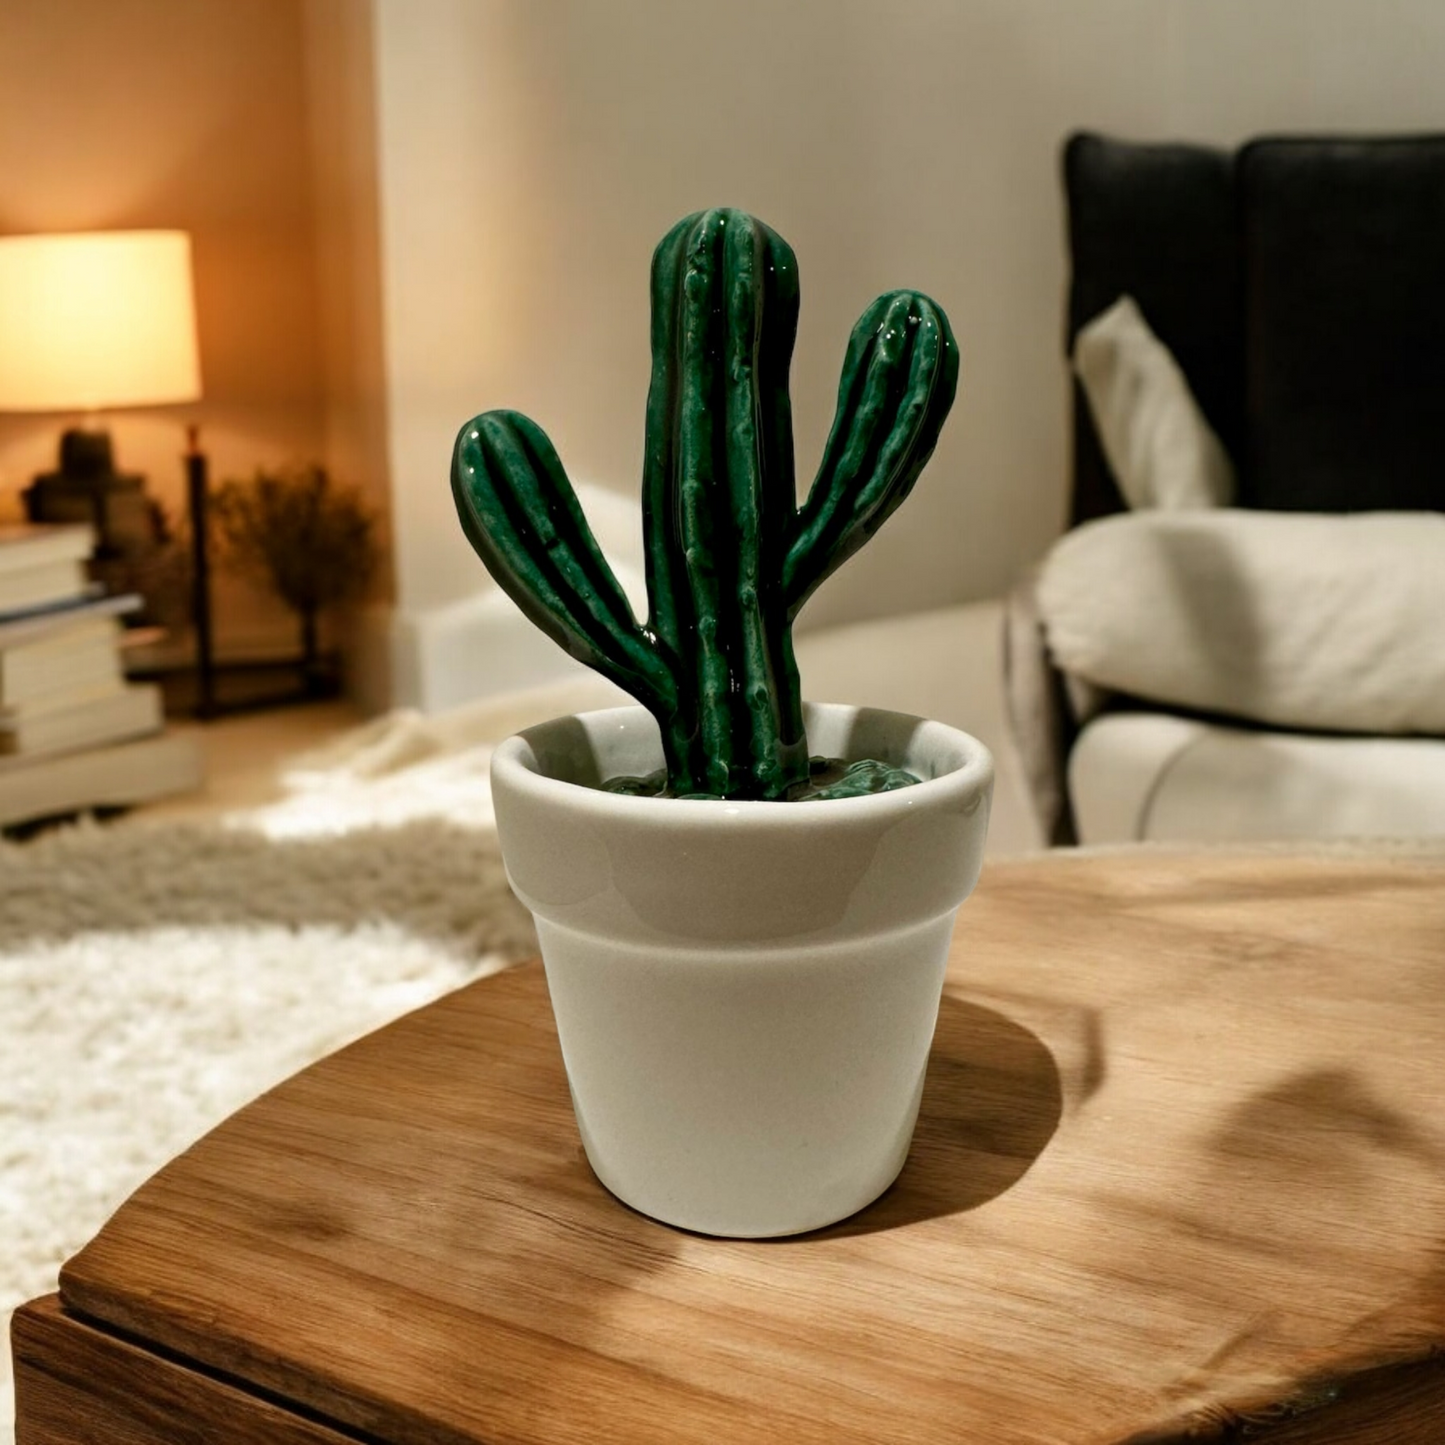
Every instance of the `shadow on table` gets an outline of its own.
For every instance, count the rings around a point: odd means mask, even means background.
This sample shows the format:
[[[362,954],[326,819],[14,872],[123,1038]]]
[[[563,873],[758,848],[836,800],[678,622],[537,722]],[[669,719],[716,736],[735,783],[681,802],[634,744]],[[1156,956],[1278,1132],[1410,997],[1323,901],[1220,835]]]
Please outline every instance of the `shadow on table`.
[[[1053,1137],[1063,1112],[1063,1086],[1053,1054],[1036,1035],[996,1011],[944,995],[942,1002],[910,1156],[897,1182],[873,1206],[818,1234],[839,1237],[867,1233],[971,1210],[1004,1193],[1025,1174]]]

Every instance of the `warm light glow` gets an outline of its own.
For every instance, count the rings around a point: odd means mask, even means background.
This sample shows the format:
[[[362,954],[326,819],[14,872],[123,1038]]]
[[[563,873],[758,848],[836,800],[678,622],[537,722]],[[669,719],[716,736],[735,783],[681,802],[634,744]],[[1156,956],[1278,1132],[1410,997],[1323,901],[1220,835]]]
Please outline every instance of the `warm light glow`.
[[[177,231],[135,231],[0,237],[0,409],[11,411],[81,411],[196,400],[201,394],[188,234]]]

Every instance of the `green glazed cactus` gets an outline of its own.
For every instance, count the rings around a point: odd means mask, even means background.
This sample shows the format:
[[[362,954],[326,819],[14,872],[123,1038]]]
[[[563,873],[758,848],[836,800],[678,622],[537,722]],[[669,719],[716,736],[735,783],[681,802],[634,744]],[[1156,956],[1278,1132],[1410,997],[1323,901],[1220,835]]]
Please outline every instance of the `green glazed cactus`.
[[[783,238],[741,211],[720,209],[688,216],[662,238],[652,264],[652,376],[646,414],[643,513],[649,617],[640,625],[598,547],[553,446],[535,422],[513,411],[489,411],[464,425],[453,450],[452,487],[463,531],[491,574],[531,620],[569,652],[637,697],[660,724],[669,789],[673,794],[773,800],[797,794],[810,777],[791,627],[805,601],[826,577],[870,538],[910,491],[933,450],[957,389],[958,352],[944,312],[926,296],[905,290],[881,296],[853,328],[843,366],[836,415],[819,471],[802,508],[796,506],[788,378],[799,305],[797,259]]]

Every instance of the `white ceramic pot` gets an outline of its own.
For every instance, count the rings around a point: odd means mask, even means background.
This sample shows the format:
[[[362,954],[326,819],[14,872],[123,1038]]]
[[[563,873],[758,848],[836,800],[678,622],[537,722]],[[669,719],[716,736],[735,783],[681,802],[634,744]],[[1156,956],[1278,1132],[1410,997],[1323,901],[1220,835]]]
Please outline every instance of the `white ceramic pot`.
[[[993,781],[993,761],[984,745],[958,730],[901,714],[835,705],[808,705],[806,723],[811,753],[894,762],[924,780],[915,786],[859,798],[795,803],[696,801],[613,795],[588,784],[661,767],[659,730],[645,709],[626,707],[562,718],[522,732],[497,748],[492,767],[494,806],[507,870],[518,897],[533,911],[582,1142],[599,1180],[627,1204],[665,1223],[708,1234],[755,1238],[798,1233],[841,1220],[875,1199],[901,1171],[915,1123],[954,918],[980,871]]]

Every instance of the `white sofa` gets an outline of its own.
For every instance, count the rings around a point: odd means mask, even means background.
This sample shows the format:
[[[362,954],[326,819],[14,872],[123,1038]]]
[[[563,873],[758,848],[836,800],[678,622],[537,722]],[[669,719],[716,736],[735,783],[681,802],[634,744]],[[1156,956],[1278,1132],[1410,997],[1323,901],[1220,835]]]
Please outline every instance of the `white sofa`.
[[[1138,841],[1193,841],[1445,836],[1445,742],[1420,738],[1365,738],[1294,734],[1231,726],[1154,711],[1122,710],[1097,717],[1082,728],[1068,757],[1068,785],[1079,843],[1098,844]]]
[[[1084,843],[1445,835],[1445,564],[1445,515],[1403,512],[1324,516],[1222,510],[1126,513],[1087,523],[1066,535],[1009,603],[1009,695],[1040,825],[1052,840]]]
[[[1050,841],[1319,838],[1366,834],[1445,835],[1445,415],[1445,290],[1439,258],[1445,239],[1445,134],[1268,135],[1233,149],[1078,133],[1062,149],[1069,266],[1066,336],[1075,374],[1068,532],[1009,606],[1009,698],[1035,806]]]

